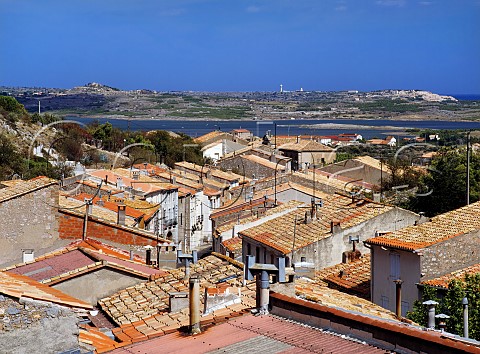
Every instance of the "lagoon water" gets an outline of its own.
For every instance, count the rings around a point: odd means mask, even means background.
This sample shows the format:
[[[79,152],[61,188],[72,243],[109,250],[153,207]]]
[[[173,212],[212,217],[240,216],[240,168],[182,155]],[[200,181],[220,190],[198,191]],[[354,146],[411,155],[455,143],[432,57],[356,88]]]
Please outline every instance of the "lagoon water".
[[[407,136],[409,133],[399,134],[400,131],[406,128],[429,129],[463,129],[480,130],[480,122],[463,122],[428,120],[420,121],[388,120],[363,120],[343,119],[309,120],[298,119],[294,120],[278,120],[274,121],[252,120],[237,120],[223,121],[213,120],[209,121],[181,120],[160,120],[150,119],[146,120],[134,119],[118,119],[102,118],[97,120],[102,124],[108,121],[114,126],[123,129],[128,129],[136,131],[165,130],[184,133],[193,137],[200,136],[214,130],[229,131],[239,128],[249,129],[255,136],[263,136],[269,129],[274,135],[275,125],[277,135],[334,135],[342,133],[357,133],[368,139],[375,137],[383,137],[387,134],[394,132],[395,136]],[[92,122],[92,118],[65,117],[87,125]],[[303,126],[321,124],[319,130]]]

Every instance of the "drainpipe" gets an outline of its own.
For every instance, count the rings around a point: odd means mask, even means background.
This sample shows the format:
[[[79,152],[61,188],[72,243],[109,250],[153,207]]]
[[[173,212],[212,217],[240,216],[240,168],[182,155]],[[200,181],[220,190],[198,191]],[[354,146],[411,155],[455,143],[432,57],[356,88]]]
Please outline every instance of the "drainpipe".
[[[432,300],[428,300],[428,301],[423,302],[423,304],[428,306],[428,320],[427,327],[430,329],[434,329],[435,327],[435,306],[438,305],[438,302]]]
[[[468,300],[465,296],[462,300],[463,310],[464,332],[463,330],[465,339],[466,338],[469,338],[468,317]]]
[[[189,300],[190,322],[190,333],[193,335],[201,333],[200,326],[200,279],[197,277],[193,277],[189,279]]]
[[[401,279],[398,279],[394,281],[394,282],[396,286],[396,316],[399,318],[401,318],[402,314],[401,309],[401,286],[403,282]]]

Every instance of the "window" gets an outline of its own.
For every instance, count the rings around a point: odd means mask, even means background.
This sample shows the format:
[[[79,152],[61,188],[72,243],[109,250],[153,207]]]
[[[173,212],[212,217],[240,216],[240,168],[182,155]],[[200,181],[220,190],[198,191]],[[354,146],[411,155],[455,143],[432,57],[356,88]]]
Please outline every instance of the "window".
[[[389,256],[390,258],[390,278],[391,280],[395,280],[400,278],[400,254],[391,252]]]
[[[387,296],[383,295],[381,297],[381,306],[384,308],[388,309],[389,307],[389,298]]]
[[[402,301],[401,304],[401,313],[404,318],[409,310],[410,312],[409,303],[405,301]]]

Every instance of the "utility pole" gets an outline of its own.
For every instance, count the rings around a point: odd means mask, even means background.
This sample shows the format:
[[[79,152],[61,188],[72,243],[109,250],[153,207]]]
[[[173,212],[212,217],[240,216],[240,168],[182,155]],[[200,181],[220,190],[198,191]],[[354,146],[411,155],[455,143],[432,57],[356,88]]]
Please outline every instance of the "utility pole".
[[[468,205],[470,204],[470,200],[469,196],[470,192],[470,136],[471,132],[469,130],[467,133],[467,157],[466,172],[467,176],[466,187],[466,205]]]

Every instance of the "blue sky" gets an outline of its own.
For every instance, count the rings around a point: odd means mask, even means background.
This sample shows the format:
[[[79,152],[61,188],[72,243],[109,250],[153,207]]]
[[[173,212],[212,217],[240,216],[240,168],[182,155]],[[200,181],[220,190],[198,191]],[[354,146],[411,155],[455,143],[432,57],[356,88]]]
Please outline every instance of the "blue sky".
[[[134,89],[214,91],[275,91],[282,83],[287,90],[330,90],[425,89],[440,93],[480,93],[480,0],[423,1],[411,0],[269,0],[262,1],[226,0],[55,0],[0,0],[0,86],[35,86],[68,88],[94,81],[123,89]]]

